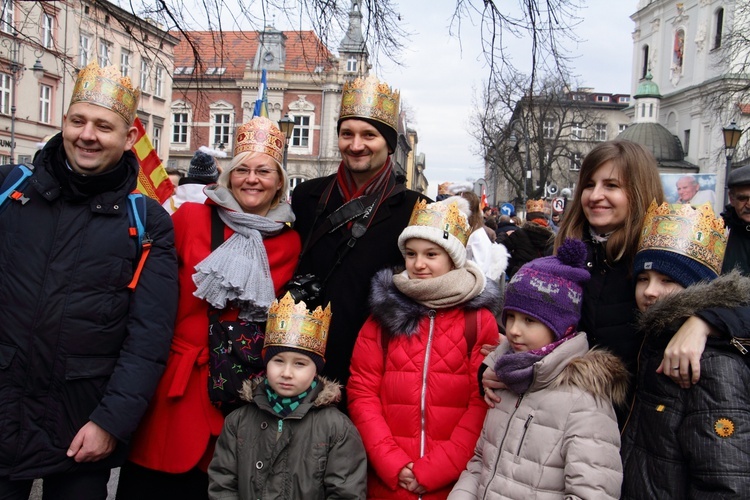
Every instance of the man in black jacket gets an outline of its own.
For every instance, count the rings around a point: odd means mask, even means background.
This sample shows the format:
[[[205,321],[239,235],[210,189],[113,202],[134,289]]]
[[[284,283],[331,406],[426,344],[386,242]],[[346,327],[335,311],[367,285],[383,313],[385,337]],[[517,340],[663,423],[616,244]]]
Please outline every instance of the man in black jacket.
[[[169,349],[177,302],[177,267],[172,224],[169,215],[153,200],[145,198],[145,210],[128,209],[129,195],[137,187],[138,161],[130,150],[137,138],[134,120],[140,94],[115,67],[100,68],[94,62],[79,73],[61,133],[47,143],[34,162],[34,172],[23,191],[24,203],[8,199],[0,218],[0,376],[0,499],[27,499],[34,478],[43,478],[45,499],[106,499],[110,469],[124,461],[128,439],[141,419],[162,372]],[[145,211],[144,246],[130,218],[137,217]],[[17,167],[8,165],[0,167],[0,184]]]
[[[722,269],[722,273],[726,273],[735,268],[739,269],[743,275],[750,276],[750,165],[732,171],[728,178],[729,200],[730,204],[725,207],[725,211],[722,215],[730,231]]]
[[[388,266],[403,265],[403,259],[397,245],[398,236],[407,225],[416,202],[422,198],[417,192],[406,190],[396,178],[389,155],[396,149],[399,105],[399,93],[373,76],[364,79],[357,79],[344,86],[338,124],[338,146],[343,159],[336,174],[304,182],[294,189],[292,205],[296,218],[295,227],[303,240],[303,252],[298,270],[299,274],[311,273],[324,283],[320,303],[331,303],[333,320],[330,326],[325,368],[321,374],[345,384],[349,376],[349,366],[355,340],[369,313],[368,300],[371,279],[378,270]],[[333,221],[329,216],[347,203],[353,212]]]

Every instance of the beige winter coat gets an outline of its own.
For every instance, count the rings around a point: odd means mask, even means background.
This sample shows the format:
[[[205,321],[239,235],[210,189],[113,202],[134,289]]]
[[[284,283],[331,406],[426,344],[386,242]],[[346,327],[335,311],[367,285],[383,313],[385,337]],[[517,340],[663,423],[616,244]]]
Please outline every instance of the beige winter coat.
[[[622,468],[619,451],[620,437],[612,402],[624,401],[628,375],[620,359],[604,350],[589,350],[585,333],[579,333],[576,337],[562,344],[535,365],[532,385],[524,395],[519,396],[507,390],[498,392],[503,401],[488,412],[475,452],[451,493],[448,499],[570,499],[581,498],[592,499],[619,498],[622,479]],[[494,368],[494,358],[508,351],[507,341],[484,362]]]

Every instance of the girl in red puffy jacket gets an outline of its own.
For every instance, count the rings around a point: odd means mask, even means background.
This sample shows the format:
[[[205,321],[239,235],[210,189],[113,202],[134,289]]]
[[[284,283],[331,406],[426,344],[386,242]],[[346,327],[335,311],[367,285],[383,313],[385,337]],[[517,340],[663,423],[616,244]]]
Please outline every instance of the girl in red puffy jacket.
[[[406,270],[383,269],[373,279],[370,299],[371,315],[361,330],[354,349],[348,386],[349,414],[363,438],[368,458],[368,498],[410,499],[420,497],[426,499],[445,498],[473,454],[487,408],[478,391],[476,375],[483,358],[479,351],[482,344],[497,344],[499,335],[494,313],[499,309],[501,299],[499,290],[466,255],[465,245],[470,231],[465,214],[468,210],[465,200],[455,197],[434,204],[418,203],[415,207],[410,223],[399,236],[398,245],[405,259]]]

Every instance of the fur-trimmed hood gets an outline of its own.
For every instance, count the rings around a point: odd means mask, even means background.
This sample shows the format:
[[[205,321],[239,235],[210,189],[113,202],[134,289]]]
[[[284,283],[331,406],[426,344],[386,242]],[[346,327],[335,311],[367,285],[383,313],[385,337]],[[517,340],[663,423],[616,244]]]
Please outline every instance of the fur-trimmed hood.
[[[427,315],[431,309],[411,299],[399,291],[393,283],[393,276],[401,270],[385,268],[377,273],[372,280],[371,292],[369,301],[372,315],[385,331],[392,335],[405,335],[409,336],[415,334],[418,330],[420,320]],[[502,302],[500,290],[497,284],[491,280],[487,280],[485,288],[480,294],[461,306],[468,309],[478,309],[485,308],[491,311],[493,315],[497,315]]]
[[[701,310],[720,307],[727,308],[750,305],[750,277],[743,276],[740,272],[735,270],[710,282],[701,282],[669,295],[660,300],[640,316],[637,327],[647,335],[654,336],[666,334],[670,335],[690,316]]]
[[[320,384],[313,390],[312,394],[314,398],[311,403],[314,407],[334,406],[340,401],[342,385],[319,375],[316,378]],[[264,393],[263,384],[265,377],[258,377],[244,381],[242,389],[240,392],[240,398],[248,402],[252,402],[254,398],[259,392]]]
[[[589,350],[587,336],[583,333],[578,333],[575,337],[562,344],[535,365],[534,379],[530,391],[547,386],[554,388],[564,386],[575,386],[592,394],[597,398],[618,405],[625,404],[630,375],[623,362],[616,356],[606,350],[594,348]]]

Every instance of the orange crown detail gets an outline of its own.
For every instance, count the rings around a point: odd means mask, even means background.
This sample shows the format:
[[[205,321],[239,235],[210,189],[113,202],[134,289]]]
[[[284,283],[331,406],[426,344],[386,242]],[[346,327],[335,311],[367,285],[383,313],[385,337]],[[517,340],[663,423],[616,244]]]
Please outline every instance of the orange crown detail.
[[[459,210],[457,202],[452,202],[448,204],[441,202],[427,204],[426,200],[420,200],[415,205],[408,226],[420,226],[436,228],[455,237],[466,247],[469,235],[471,231],[466,216]]]
[[[658,206],[653,200],[646,214],[638,250],[656,250],[667,251],[683,255],[704,265],[720,275],[727,242],[724,221],[715,215],[709,202],[694,208],[688,204],[675,204],[671,205],[665,202]]]
[[[234,156],[244,152],[253,152],[264,153],[270,156],[280,164],[282,165],[285,137],[273,121],[265,117],[258,116],[241,125],[237,129],[234,148]]]
[[[537,200],[529,199],[526,203],[526,212],[529,213],[533,212],[542,213],[547,213],[547,209],[546,205],[545,200],[541,199]]]
[[[139,89],[134,88],[129,77],[122,77],[118,69],[114,66],[101,67],[94,61],[79,72],[72,94],[70,105],[81,102],[94,104],[112,110],[124,119],[130,126],[134,121],[141,93]]]
[[[291,347],[311,352],[319,355],[325,359],[325,354],[329,328],[331,320],[331,309],[329,303],[324,310],[319,306],[313,312],[309,312],[304,302],[295,303],[291,295],[287,292],[282,299],[274,301],[269,309],[264,342],[264,349],[273,346],[280,346]]]
[[[373,74],[365,78],[357,78],[351,82],[345,83],[342,92],[342,99],[339,120],[347,118],[365,118],[375,120],[383,123],[396,131],[398,130],[398,117],[400,106],[400,93],[383,82],[379,81]]]

